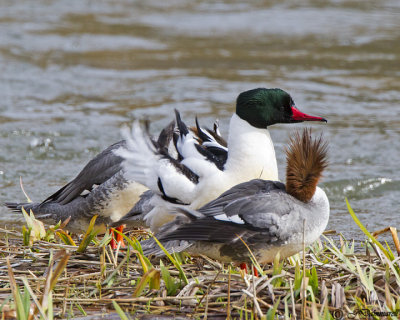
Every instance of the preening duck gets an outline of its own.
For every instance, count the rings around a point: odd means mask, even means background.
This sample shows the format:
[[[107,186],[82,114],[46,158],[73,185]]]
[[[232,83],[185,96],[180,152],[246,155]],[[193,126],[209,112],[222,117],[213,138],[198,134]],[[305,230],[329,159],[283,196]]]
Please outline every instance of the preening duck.
[[[134,124],[131,132],[125,132],[126,145],[116,150],[116,154],[125,159],[123,163],[126,179],[136,181],[148,187],[153,193],[145,193],[135,208],[117,223],[132,225],[136,225],[138,220],[144,219],[147,226],[155,232],[164,224],[175,217],[168,212],[171,206],[168,201],[177,204],[187,205],[193,209],[197,209],[237,184],[257,178],[272,180],[278,180],[278,171],[274,147],[267,127],[277,123],[294,123],[306,121],[327,121],[323,118],[308,115],[299,111],[290,95],[281,89],[272,89],[258,88],[241,93],[238,97],[236,103],[236,111],[230,121],[228,143],[228,155],[225,163],[221,166],[212,161],[204,154],[198,151],[194,143],[194,139],[189,132],[180,126],[180,120],[177,116],[178,126],[181,134],[177,143],[177,148],[183,159],[180,164],[186,167],[191,174],[182,174],[182,170],[177,168],[170,160],[163,155],[158,154],[143,131],[138,124]]]
[[[122,158],[114,153],[115,150],[126,145],[126,141],[122,140],[108,147],[89,162],[73,180],[68,183],[41,203],[6,203],[6,206],[16,212],[20,212],[23,206],[27,211],[32,210],[36,218],[48,224],[55,224],[71,217],[65,228],[74,233],[86,232],[92,216],[97,215],[96,225],[104,230],[107,225],[119,220],[133,208],[140,196],[148,188],[135,181],[126,179],[122,169]],[[174,148],[172,140],[176,130],[174,120],[161,131],[157,140],[151,139],[151,143],[158,153],[167,155]],[[213,131],[198,126],[194,131],[202,133],[195,137],[200,144],[204,142],[213,143],[213,138],[217,139],[218,133],[218,127]],[[208,133],[207,139],[203,136]],[[222,137],[218,137],[222,142]]]
[[[281,259],[290,256],[302,250],[303,246],[303,225],[305,237],[304,241],[306,246],[318,239],[327,226],[330,211],[328,198],[323,190],[317,186],[323,171],[327,165],[327,144],[321,137],[313,139],[310,134],[310,130],[306,129],[301,133],[296,133],[291,138],[287,153],[286,187],[282,182],[267,180],[255,179],[235,186],[198,210],[177,208],[178,214],[175,220],[163,226],[156,236],[169,252],[176,252],[187,251],[197,254],[203,254],[218,260],[228,262],[234,261],[239,262],[250,261],[250,254],[243,241],[247,244],[259,262],[264,263],[272,262],[279,251]],[[145,254],[163,255],[163,251],[159,249],[153,239],[142,241],[142,247]]]

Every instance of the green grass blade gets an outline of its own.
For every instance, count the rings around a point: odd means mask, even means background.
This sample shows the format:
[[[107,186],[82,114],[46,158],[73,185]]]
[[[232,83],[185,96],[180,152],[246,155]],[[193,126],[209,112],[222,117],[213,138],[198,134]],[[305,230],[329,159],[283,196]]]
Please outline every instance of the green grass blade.
[[[368,238],[374,243],[378,246],[388,259],[392,261],[394,259],[391,259],[390,255],[386,249],[383,246],[365,227],[358,218],[351,207],[347,198],[345,198],[347,207],[350,214],[355,222]]]
[[[24,293],[22,296],[22,302],[25,309],[25,314],[29,314],[30,310],[31,301],[30,298],[31,298],[29,292],[26,287],[26,285],[25,284]]]
[[[75,305],[82,314],[83,316],[87,316],[87,314],[85,310],[83,308],[79,303],[75,303]]]
[[[275,303],[273,307],[269,309],[266,315],[266,319],[269,320],[274,320],[275,318],[276,312],[280,302],[280,297]]]
[[[134,297],[139,297],[145,288],[147,284],[148,283],[152,281],[152,279],[153,279],[158,276],[158,280],[159,278],[159,271],[153,268],[153,269],[150,270],[143,275],[140,281],[137,285],[135,290],[133,294]]]
[[[169,269],[165,267],[161,260],[160,259],[160,263],[161,275],[166,287],[168,296],[175,296],[178,288],[178,284],[176,283],[168,270]]]
[[[121,320],[130,320],[130,318],[128,317],[117,303],[115,300],[112,300],[112,301],[114,308],[118,314],[120,316]]]
[[[309,279],[309,284],[311,287],[315,296],[317,296],[319,292],[318,287],[318,278],[317,271],[314,265],[311,270],[310,276]]]
[[[34,302],[35,304],[37,309],[42,317],[42,319],[47,320],[47,318],[43,309],[41,306],[41,305],[34,293],[29,285],[28,281],[26,277],[23,277],[22,280],[24,284],[25,290],[30,293],[30,297]]]
[[[60,230],[56,232],[56,234],[66,245],[77,246],[72,237],[63,230]]]
[[[14,274],[12,270],[9,258],[8,256],[7,259],[8,273],[10,281],[10,285],[16,308],[18,319],[24,320],[27,319],[29,314],[25,314],[25,310],[22,297],[18,286],[16,282]]]
[[[303,276],[302,275],[300,268],[300,265],[297,261],[296,263],[295,270],[294,287],[294,291],[296,291],[300,290],[301,285]]]
[[[153,237],[154,239],[161,249],[162,249],[165,254],[174,265],[177,269],[179,272],[181,277],[184,281],[186,285],[189,283],[189,282],[181,266],[177,260],[172,257],[172,256],[159,241],[154,235]]]
[[[53,301],[53,299],[52,292],[50,292],[48,298],[48,304],[47,315],[47,319],[52,320],[54,319]]]
[[[144,274],[145,273],[150,269],[155,267],[153,266],[148,258],[144,256],[140,243],[136,238],[133,240],[123,233],[117,230],[114,230],[115,233],[120,234],[135,251],[136,255],[138,258],[140,263],[141,263],[143,270]]]
[[[96,215],[94,216],[93,216],[91,220],[88,228],[85,234],[83,239],[80,244],[77,250],[77,252],[81,253],[85,251],[87,247],[91,242],[96,235],[97,235],[99,230],[95,230],[94,226],[97,218],[98,216]]]
[[[23,245],[26,246],[30,246],[30,238],[32,229],[30,228],[27,229],[25,225],[22,226],[23,241]]]

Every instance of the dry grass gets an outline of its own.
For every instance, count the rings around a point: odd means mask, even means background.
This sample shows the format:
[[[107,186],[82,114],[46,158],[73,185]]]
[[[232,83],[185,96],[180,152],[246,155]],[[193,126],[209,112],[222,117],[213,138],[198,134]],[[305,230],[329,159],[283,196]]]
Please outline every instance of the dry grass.
[[[321,241],[308,248],[304,257],[297,255],[283,261],[276,260],[273,265],[262,266],[263,273],[257,277],[241,273],[236,266],[225,265],[205,257],[175,256],[167,259],[150,261],[142,255],[138,243],[133,241],[125,248],[114,251],[98,235],[82,253],[77,252],[78,246],[66,245],[54,230],[47,233],[46,241],[26,239],[26,233],[0,229],[0,319],[12,319],[18,317],[22,319],[41,319],[88,317],[107,314],[106,318],[118,318],[133,319],[158,314],[165,316],[212,319],[259,319],[263,318],[274,319],[281,315],[283,319],[335,319],[341,314],[350,317],[350,313],[362,312],[367,316],[384,312],[387,319],[397,319],[400,314],[400,267],[399,258],[394,256],[386,246],[381,247],[370,240],[358,245],[359,251],[354,251],[354,243],[347,241],[338,235],[321,237]],[[145,237],[144,231],[131,231],[129,239]],[[74,242],[78,244],[85,240],[74,238]]]

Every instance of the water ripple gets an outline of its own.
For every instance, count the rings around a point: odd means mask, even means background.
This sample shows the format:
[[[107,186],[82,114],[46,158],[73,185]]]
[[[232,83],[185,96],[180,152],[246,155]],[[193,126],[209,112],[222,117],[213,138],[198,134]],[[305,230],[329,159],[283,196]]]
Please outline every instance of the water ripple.
[[[389,178],[383,177],[378,177],[376,178],[369,178],[361,180],[356,179],[346,180],[347,179],[342,180],[330,181],[323,184],[326,191],[329,197],[336,200],[343,199],[345,197],[356,200],[366,199],[371,198],[378,197],[382,195],[386,192],[396,191],[396,192],[400,190],[400,181],[393,180]]]

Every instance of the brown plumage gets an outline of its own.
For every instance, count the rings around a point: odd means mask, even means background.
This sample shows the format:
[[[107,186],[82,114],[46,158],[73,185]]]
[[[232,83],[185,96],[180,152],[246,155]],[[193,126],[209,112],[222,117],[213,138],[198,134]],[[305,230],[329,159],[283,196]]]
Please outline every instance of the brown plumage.
[[[306,203],[311,199],[315,192],[319,180],[323,170],[328,166],[327,153],[328,146],[326,141],[324,142],[321,134],[318,138],[312,139],[311,134],[311,129],[306,128],[301,132],[296,131],[290,139],[289,146],[286,150],[287,163],[286,178],[286,191],[295,198]]]

